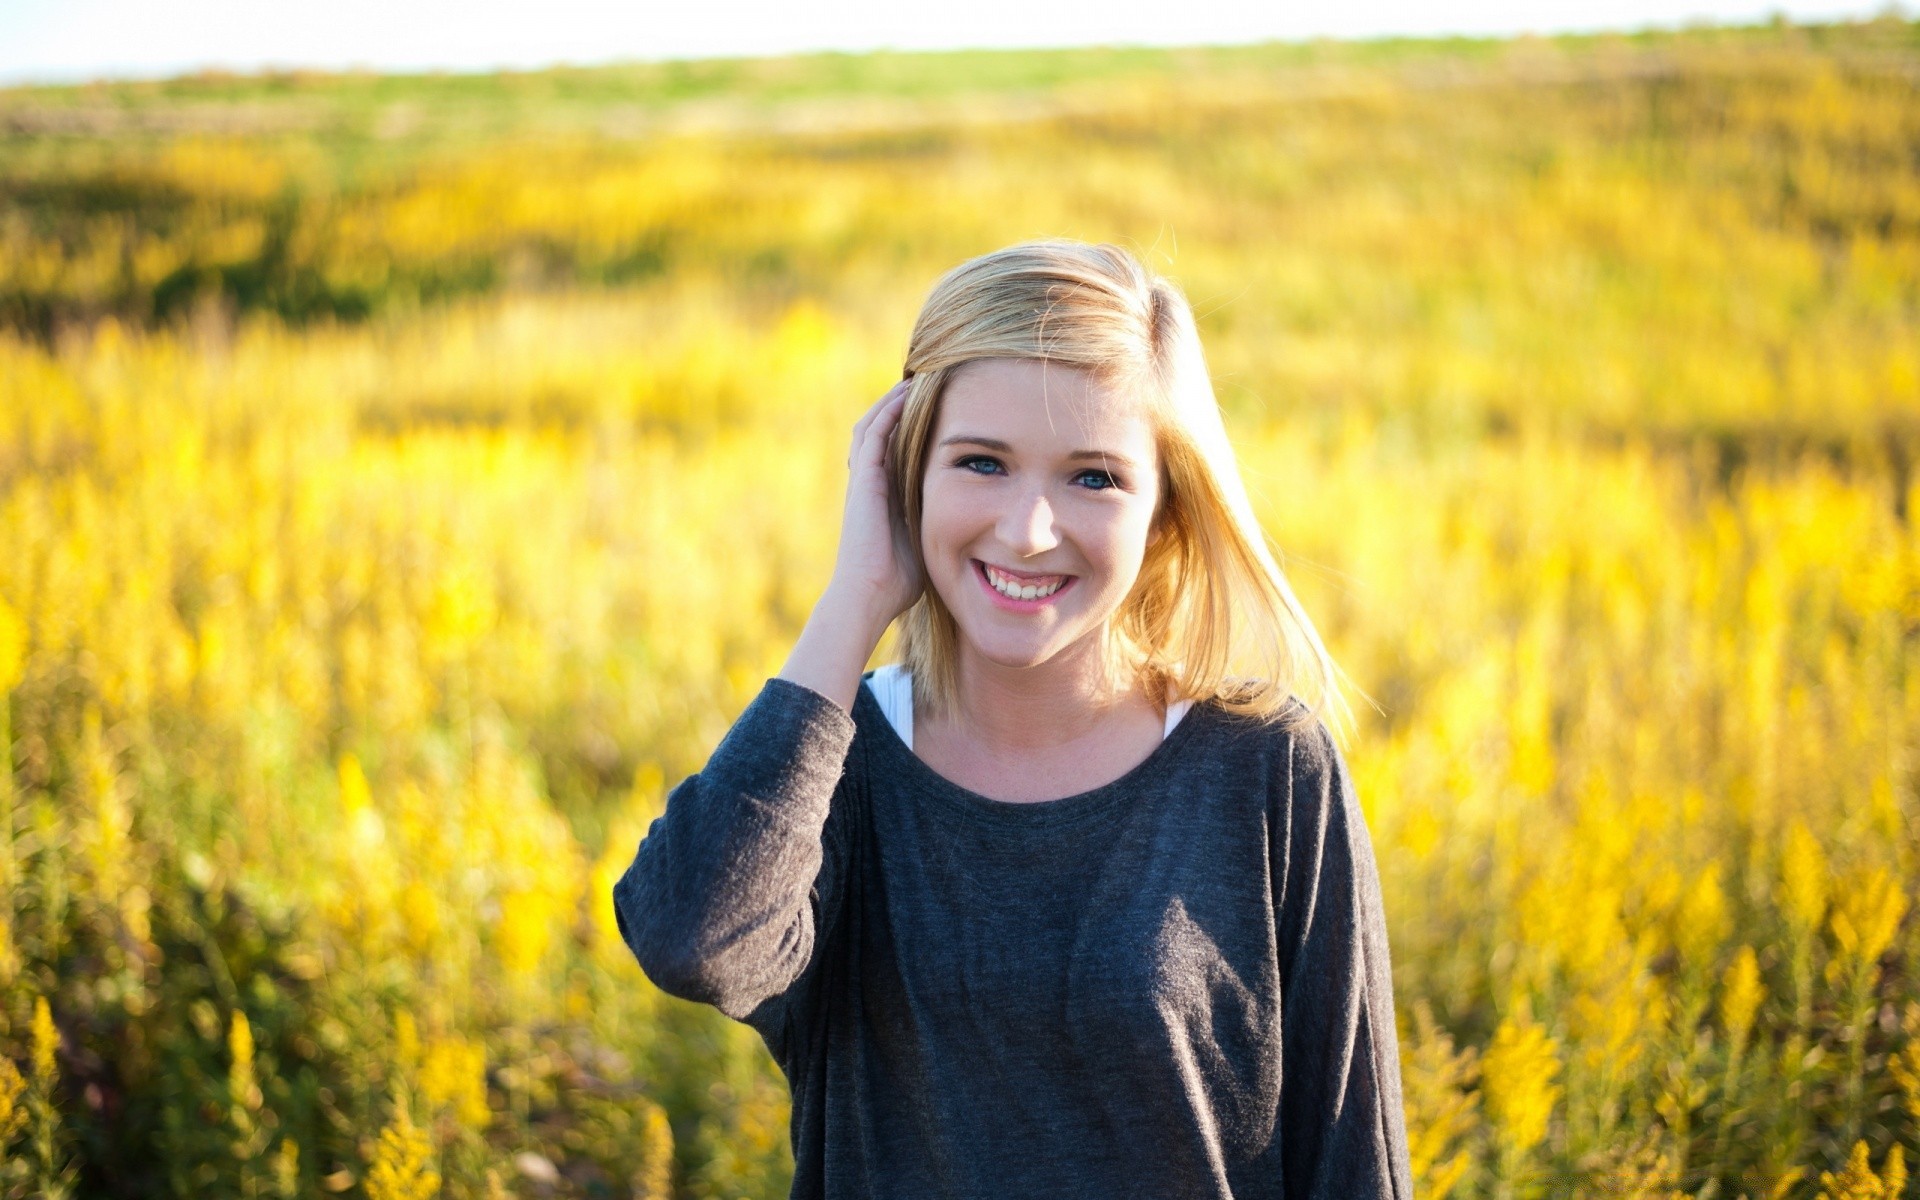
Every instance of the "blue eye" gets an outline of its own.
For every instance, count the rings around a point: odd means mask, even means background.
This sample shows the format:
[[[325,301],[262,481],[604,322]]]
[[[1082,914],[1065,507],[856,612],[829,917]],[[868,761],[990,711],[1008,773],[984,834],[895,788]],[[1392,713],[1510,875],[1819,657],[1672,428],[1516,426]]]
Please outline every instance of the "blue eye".
[[[968,455],[955,459],[952,466],[979,475],[1003,474],[1006,469],[997,459],[982,455]],[[1121,481],[1110,471],[1090,468],[1079,473],[1073,478],[1095,492],[1122,487]]]

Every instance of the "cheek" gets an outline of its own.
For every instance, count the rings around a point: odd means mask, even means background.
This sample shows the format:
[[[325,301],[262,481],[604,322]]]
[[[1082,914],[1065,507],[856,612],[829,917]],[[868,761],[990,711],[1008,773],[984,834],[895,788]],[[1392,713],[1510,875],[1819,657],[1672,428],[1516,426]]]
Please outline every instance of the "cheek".
[[[1146,553],[1148,535],[1151,527],[1150,510],[1125,513],[1101,529],[1096,536],[1097,552],[1102,565],[1112,576],[1108,585],[1115,590],[1124,591],[1131,586]]]
[[[965,515],[947,491],[933,482],[923,487],[921,505],[920,538],[922,554],[932,563],[943,547],[950,547],[961,533],[956,526]]]

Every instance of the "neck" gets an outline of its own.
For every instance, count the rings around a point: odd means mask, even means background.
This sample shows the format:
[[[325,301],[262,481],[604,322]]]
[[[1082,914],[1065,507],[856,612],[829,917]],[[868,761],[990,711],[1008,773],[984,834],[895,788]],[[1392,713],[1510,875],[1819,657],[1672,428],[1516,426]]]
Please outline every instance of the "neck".
[[[1077,742],[1096,730],[1117,711],[1149,702],[1136,686],[1115,684],[1106,677],[1099,637],[1091,636],[1044,663],[1030,667],[1009,667],[986,660],[962,644],[957,661],[957,696],[947,721],[977,744],[1015,754],[1041,752]]]

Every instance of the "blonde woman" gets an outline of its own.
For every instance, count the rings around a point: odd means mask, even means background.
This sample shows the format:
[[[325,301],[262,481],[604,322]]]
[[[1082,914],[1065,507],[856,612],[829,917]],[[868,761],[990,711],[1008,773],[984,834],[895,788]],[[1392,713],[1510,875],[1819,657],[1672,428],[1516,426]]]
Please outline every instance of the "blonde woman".
[[[903,379],[856,424],[836,570],[781,673],[764,685],[699,772],[678,785],[613,892],[622,932],[646,973],[665,991],[714,1005],[759,1031],[792,1086],[793,1197],[1275,1197],[1356,1200],[1410,1196],[1388,949],[1375,861],[1345,763],[1321,714],[1344,717],[1332,663],[1267,547],[1239,479],[1185,298],[1120,248],[1058,241],[1020,244],[962,264],[935,285],[912,332]],[[900,662],[864,671],[885,630],[902,618]]]

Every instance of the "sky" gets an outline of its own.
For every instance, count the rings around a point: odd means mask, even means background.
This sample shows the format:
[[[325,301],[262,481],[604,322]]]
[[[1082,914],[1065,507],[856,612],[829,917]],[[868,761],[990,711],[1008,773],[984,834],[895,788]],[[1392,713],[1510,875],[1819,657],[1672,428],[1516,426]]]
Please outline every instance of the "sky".
[[[491,0],[80,0],[0,0],[0,82],[68,82],[95,78],[165,76],[211,67],[242,71],[289,67],[394,71],[473,70],[808,51],[1032,46],[1221,44],[1313,38],[1451,34],[1496,35],[1676,27],[1694,22],[1751,23],[1779,12],[1802,22],[1858,18],[1888,10],[1884,0],[1538,0],[1356,0],[1308,5],[1275,0],[938,0],[545,0],[510,5]]]

